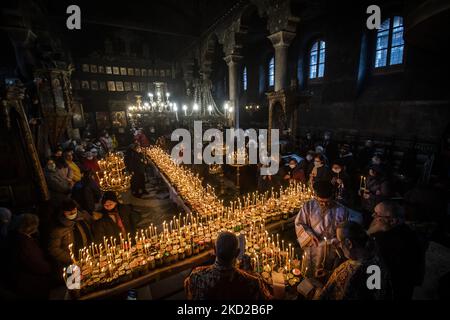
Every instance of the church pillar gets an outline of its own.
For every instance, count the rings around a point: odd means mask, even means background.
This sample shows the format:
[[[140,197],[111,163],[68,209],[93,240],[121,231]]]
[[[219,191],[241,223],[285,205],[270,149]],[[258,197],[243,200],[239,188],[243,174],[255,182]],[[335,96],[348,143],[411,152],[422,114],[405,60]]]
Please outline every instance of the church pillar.
[[[274,91],[276,92],[287,88],[288,52],[288,48],[295,36],[295,33],[286,31],[280,31],[273,34],[268,37],[272,43],[274,47],[275,51],[275,79]]]
[[[239,96],[239,67],[243,57],[238,55],[231,54],[224,58],[228,66],[229,80],[229,100],[233,108],[234,114],[234,120],[235,128],[239,128],[239,104],[238,100]]]

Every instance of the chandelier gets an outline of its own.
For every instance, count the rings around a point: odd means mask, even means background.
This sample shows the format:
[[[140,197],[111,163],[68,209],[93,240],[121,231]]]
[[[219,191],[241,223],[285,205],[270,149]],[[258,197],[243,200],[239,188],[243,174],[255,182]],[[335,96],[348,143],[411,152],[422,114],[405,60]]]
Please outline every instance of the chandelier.
[[[131,178],[130,174],[126,173],[125,168],[124,158],[122,153],[113,153],[111,152],[106,155],[104,159],[97,162],[101,170],[97,172],[97,176],[101,190],[105,192],[108,191],[112,191],[118,193],[125,192],[130,188]]]
[[[170,100],[170,94],[167,89],[167,84],[162,82],[154,82],[155,91],[148,93],[146,98],[143,102],[143,97],[139,95],[136,96],[136,104],[128,106],[128,113],[131,115],[139,115],[153,113],[166,113],[177,112],[177,105]]]

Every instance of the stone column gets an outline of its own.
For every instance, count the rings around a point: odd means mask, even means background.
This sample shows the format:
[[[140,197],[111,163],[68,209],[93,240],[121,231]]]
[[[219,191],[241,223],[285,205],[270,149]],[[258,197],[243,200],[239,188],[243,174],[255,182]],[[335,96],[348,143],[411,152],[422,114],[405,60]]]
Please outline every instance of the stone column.
[[[232,55],[227,55],[224,59],[228,65],[229,79],[229,101],[230,101],[234,111],[235,127],[237,130],[239,127],[239,83],[240,85],[239,69],[240,63],[243,57],[238,55],[230,54]]]
[[[287,67],[288,59],[288,48],[294,38],[296,34],[292,32],[286,31],[280,31],[273,34],[268,37],[271,41],[274,47],[275,51],[275,79],[274,92],[287,88],[287,75],[288,65]]]

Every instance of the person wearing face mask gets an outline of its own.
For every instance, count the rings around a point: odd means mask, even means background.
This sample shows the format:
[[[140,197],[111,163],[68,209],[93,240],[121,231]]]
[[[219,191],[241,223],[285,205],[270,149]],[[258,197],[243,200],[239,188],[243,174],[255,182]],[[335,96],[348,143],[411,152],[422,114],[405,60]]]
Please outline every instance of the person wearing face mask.
[[[303,169],[298,163],[296,159],[291,159],[289,162],[289,166],[287,171],[283,178],[285,182],[297,182],[306,183],[306,179],[304,170]]]
[[[111,137],[110,137],[108,132],[105,130],[99,140],[104,151],[106,153],[110,152],[114,150],[113,146],[113,142]]]
[[[314,167],[314,159],[315,153],[313,150],[309,150],[306,154],[304,161],[301,164],[304,171],[305,172],[306,180],[309,181],[309,178],[312,171]]]
[[[310,174],[309,179],[309,183],[312,188],[316,182],[326,182],[330,183],[331,181],[331,173],[329,169],[326,165],[326,161],[325,157],[321,154],[316,154],[314,158],[314,166]]]
[[[368,231],[369,235],[375,240],[381,256],[389,269],[392,277],[394,300],[411,300],[415,286],[420,286],[423,282],[425,271],[425,257],[426,245],[421,241],[417,235],[405,222],[405,218],[403,209],[399,204],[392,201],[384,201],[375,206],[373,216],[374,219],[371,224]]]
[[[96,141],[93,146],[90,150],[94,157],[95,157],[98,159],[102,159],[105,155],[106,154],[105,150],[102,146],[101,142],[100,141]]]
[[[58,173],[56,165],[54,160],[49,159],[44,170],[46,180],[50,195],[50,200],[54,207],[59,206],[62,201],[68,198],[71,192],[72,188],[72,184],[68,180]]]
[[[366,227],[370,222],[370,216],[374,209],[376,205],[384,200],[388,199],[391,195],[391,183],[385,175],[383,169],[378,165],[372,165],[369,170],[369,175],[366,181],[366,188],[360,191],[360,194],[362,197],[361,201],[362,207],[366,214],[365,217],[365,221]]]
[[[342,251],[347,260],[338,267],[334,271],[323,288],[316,290],[314,300],[392,300],[392,289],[390,275],[387,269],[374,249],[374,245],[363,227],[357,223],[348,221],[340,224],[337,228],[337,238],[335,242]],[[367,271],[370,266],[377,266],[381,269],[380,276],[380,289],[372,290],[367,285],[369,275]]]
[[[82,162],[82,166],[85,171],[91,171],[95,173],[96,172],[100,170],[100,168],[98,164],[98,160],[97,159],[92,152],[89,151],[84,154],[84,157]]]
[[[72,250],[75,255],[78,254],[79,250],[91,244],[93,240],[91,228],[92,218],[87,212],[78,210],[78,205],[74,200],[68,199],[61,204],[60,212],[58,218],[57,224],[50,233],[48,249],[49,253],[53,259],[57,268],[56,270],[61,270],[71,264],[72,262],[69,249],[69,245],[73,245]],[[74,259],[79,259],[76,255]]]
[[[11,241],[10,256],[7,260],[9,267],[8,275],[12,290],[19,298],[32,299],[48,299],[50,288],[52,268],[37,240],[36,235],[38,231],[39,223],[39,217],[33,214],[23,214],[17,217],[18,223],[16,229],[13,233]]]
[[[352,190],[351,185],[351,181],[350,176],[346,173],[346,168],[342,161],[338,160],[333,163],[332,168],[332,176],[331,183],[333,187],[334,192],[333,192],[335,200],[344,205],[349,205],[351,201]]]
[[[304,252],[306,261],[308,268],[308,276],[322,278],[326,276],[339,262],[339,258],[334,250],[326,250],[325,239],[329,242],[336,238],[336,228],[340,223],[348,220],[349,214],[346,208],[342,207],[332,200],[333,194],[333,189],[330,182],[322,181],[314,184],[315,198],[306,202],[301,208],[295,219],[295,230],[298,242]]]
[[[109,238],[111,237],[119,239],[121,233],[124,237],[129,233],[133,236],[136,231],[135,222],[131,214],[131,210],[130,206],[120,204],[114,192],[106,192],[102,198],[102,211],[101,209],[102,217],[93,223],[93,230],[94,238],[96,243],[103,243],[103,237]]]

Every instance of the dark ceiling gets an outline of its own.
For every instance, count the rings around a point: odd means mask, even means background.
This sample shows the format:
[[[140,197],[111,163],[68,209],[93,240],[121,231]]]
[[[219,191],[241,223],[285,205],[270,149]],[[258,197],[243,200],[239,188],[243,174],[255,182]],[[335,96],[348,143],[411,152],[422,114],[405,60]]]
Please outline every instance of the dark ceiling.
[[[42,3],[48,9],[48,13],[52,16],[62,18],[66,17],[66,9],[68,5],[75,4],[80,6],[82,14],[82,20],[88,23],[102,24],[112,26],[121,26],[169,35],[174,35],[190,37],[197,37],[240,0],[163,0],[157,1],[153,0],[143,1],[134,0],[116,1],[95,0],[85,1],[58,0],[60,1],[43,0]]]
[[[162,0],[158,1],[152,0],[144,1],[132,0],[118,1],[92,0],[88,1],[64,0],[37,0],[48,16],[53,26],[60,26],[59,31],[68,42],[74,55],[84,56],[95,51],[102,51],[104,39],[117,35],[121,37],[130,37],[150,44],[150,50],[153,57],[157,56],[164,59],[172,59],[200,37],[207,29],[234,6],[247,0]],[[81,10],[82,31],[68,31],[65,27],[65,20],[67,19],[66,8],[73,4],[77,4]]]

